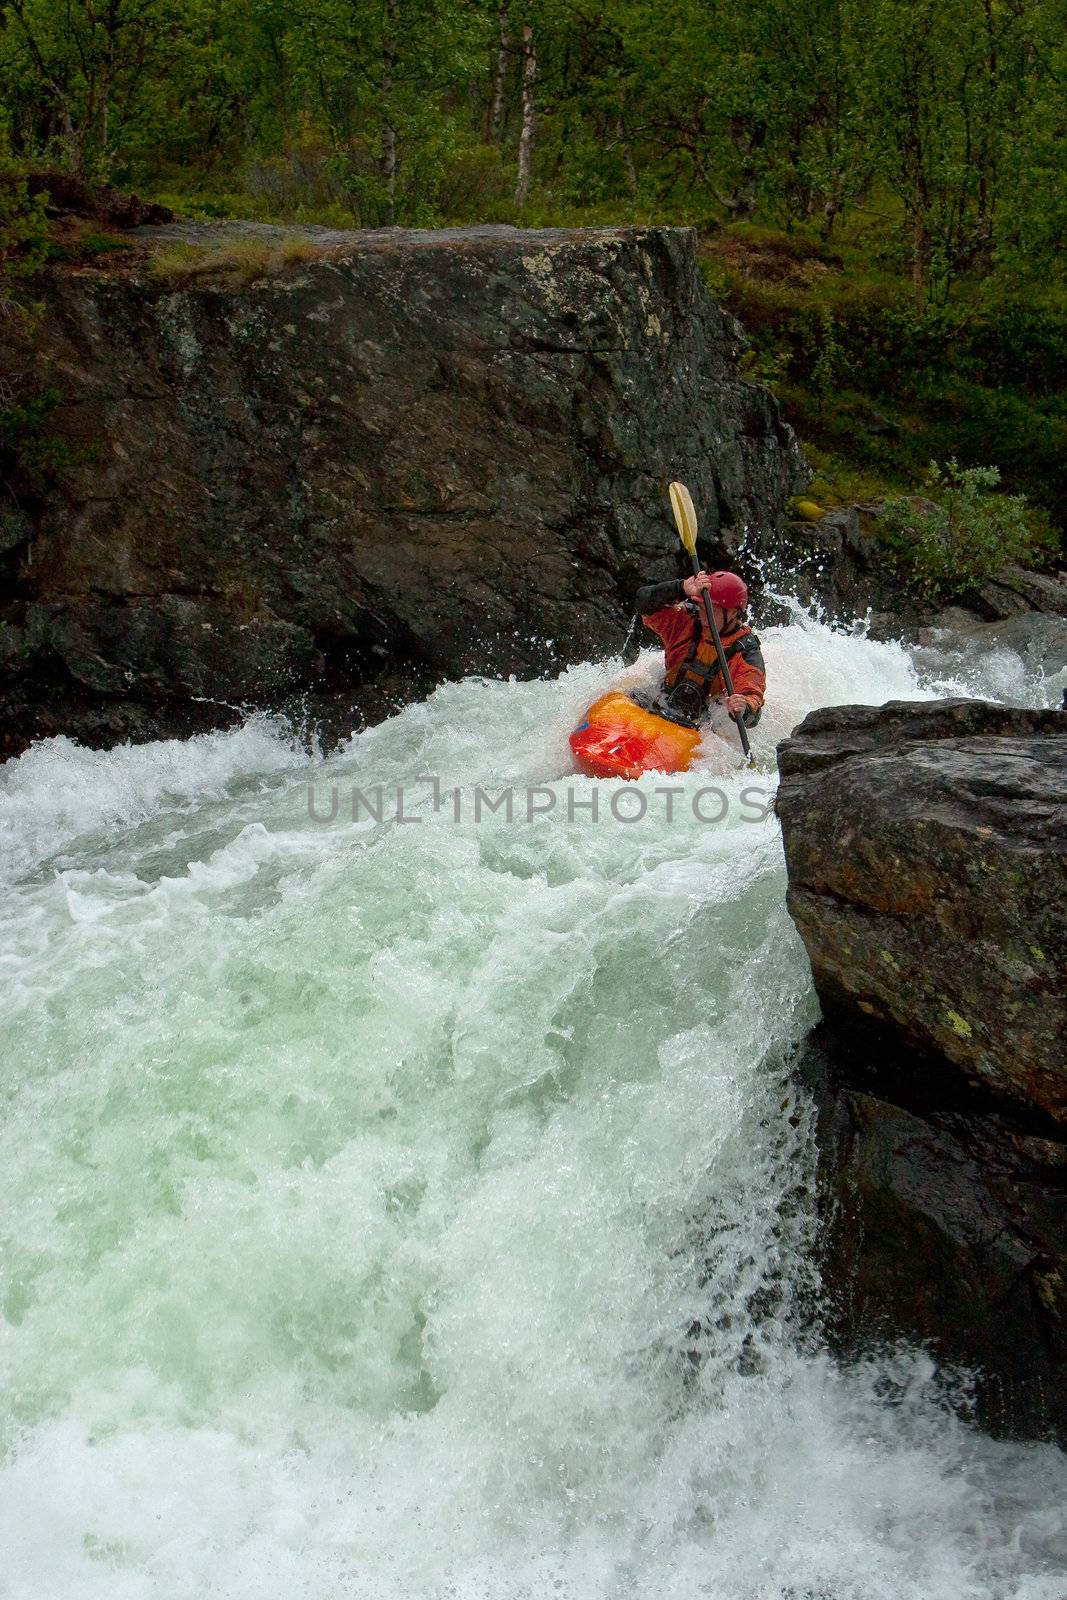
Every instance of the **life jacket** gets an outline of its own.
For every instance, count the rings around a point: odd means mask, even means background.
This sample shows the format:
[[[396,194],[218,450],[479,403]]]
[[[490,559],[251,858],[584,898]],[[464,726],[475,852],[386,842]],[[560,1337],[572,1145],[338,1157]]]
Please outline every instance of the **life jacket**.
[[[664,688],[668,701],[694,720],[700,715],[711,695],[725,692],[726,687],[719,665],[718,655],[702,607],[688,600],[684,605],[691,618],[691,637],[686,655],[665,673]],[[742,626],[735,634],[722,641],[724,655],[728,665],[740,660],[743,665],[740,673],[731,665],[731,676],[750,677],[742,668],[746,666],[766,675],[759,637],[748,626]],[[760,714],[760,708],[746,715],[746,725],[755,726]],[[738,692],[745,692],[741,684],[734,684]]]

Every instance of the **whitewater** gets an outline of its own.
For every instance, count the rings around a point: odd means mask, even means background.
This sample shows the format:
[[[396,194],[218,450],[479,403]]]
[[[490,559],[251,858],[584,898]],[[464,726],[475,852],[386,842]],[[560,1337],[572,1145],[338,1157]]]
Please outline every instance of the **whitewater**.
[[[11,1600],[615,1600],[1062,1600],[1067,1593],[1067,1458],[1052,1447],[991,1441],[959,1420],[927,1354],[901,1347],[841,1368],[822,1347],[813,1256],[815,1154],[812,1109],[790,1078],[791,1054],[819,1014],[804,952],[784,908],[785,875],[773,799],[775,746],[812,707],[964,693],[1028,705],[1059,704],[1064,685],[1015,655],[914,651],[793,614],[762,634],[771,690],[751,772],[713,735],[693,773],[634,785],[601,784],[572,774],[565,735],[622,663],[586,663],[551,681],[451,683],[328,756],[308,751],[280,719],[256,717],[230,732],[96,753],[54,738],[0,769],[0,1091],[0,1233],[0,1594]],[[514,792],[514,812],[473,808],[477,789]],[[384,796],[378,817],[352,794]]]

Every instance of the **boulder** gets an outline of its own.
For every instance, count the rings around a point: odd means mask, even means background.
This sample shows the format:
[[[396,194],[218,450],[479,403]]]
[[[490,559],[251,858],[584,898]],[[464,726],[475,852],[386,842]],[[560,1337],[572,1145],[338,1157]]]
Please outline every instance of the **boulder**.
[[[871,1022],[850,1028],[838,1016],[820,1025],[801,1050],[797,1073],[815,1097],[818,1114],[822,1310],[833,1347],[848,1358],[904,1340],[927,1346],[939,1361],[949,1389],[965,1413],[997,1435],[1067,1442],[1067,1143],[1024,1132],[1013,1119],[963,1101],[940,1081],[943,1062],[908,1049]]]
[[[1032,571],[1013,565],[1004,568],[992,578],[965,597],[971,608],[985,621],[997,622],[1030,612],[1067,616],[1067,580],[1064,576]]]
[[[825,1213],[824,1264],[834,1331],[844,1347],[901,1336],[928,1342],[946,1362],[976,1369],[974,1397],[981,1417],[994,1428],[1028,1437],[1067,1437],[1067,910],[1067,719],[1059,711],[1021,711],[973,700],[837,708],[813,713],[781,747],[778,803],[789,876],[788,905],[810,956],[825,1020],[804,1052],[802,1068],[820,1103]]]
[[[62,484],[33,506],[33,532],[0,557],[0,623],[24,629],[28,646],[0,694],[9,753],[47,731],[102,738],[183,732],[233,711],[297,696],[336,732],[463,672],[535,675],[622,645],[638,583],[682,571],[664,486],[671,476],[688,481],[701,514],[703,554],[721,562],[769,543],[803,471],[798,449],[769,392],[738,375],[744,336],[703,289],[693,232],[684,229],[522,230],[507,227],[362,233],[256,224],[173,224],[150,229],[152,240],[193,249],[170,266],[46,272],[31,290],[42,305],[36,379],[59,394],[53,423],[63,443]]]
[[[850,621],[872,610],[892,614],[895,635],[900,633],[901,590],[899,581],[880,558],[877,531],[878,505],[865,503],[837,507],[821,513],[817,519],[788,522],[770,563],[769,573],[777,587],[783,587],[805,604],[818,604],[835,620]]]

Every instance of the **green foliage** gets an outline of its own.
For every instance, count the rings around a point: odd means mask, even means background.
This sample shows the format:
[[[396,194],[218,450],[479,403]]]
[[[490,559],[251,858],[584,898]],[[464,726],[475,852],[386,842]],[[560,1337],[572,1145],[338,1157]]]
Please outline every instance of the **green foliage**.
[[[844,366],[843,351],[836,337],[833,311],[827,305],[819,305],[813,317],[813,335],[812,339],[814,358],[811,371],[811,383],[817,394],[825,397],[835,386]]]
[[[1062,95],[1067,0],[758,0],[742,7],[733,0],[618,0],[594,9],[544,0],[109,0],[9,0],[0,10],[0,95],[15,153],[53,162],[77,174],[173,191],[234,214],[226,194],[248,196],[245,215],[300,222],[329,209],[363,225],[483,220],[513,196],[521,119],[524,25],[536,50],[533,211],[539,216],[611,209],[641,218],[742,222],[760,218],[831,239],[861,216],[884,223],[886,264],[909,275],[915,307],[944,304],[968,273],[999,271],[1039,285],[1067,232]]]
[[[902,280],[879,264],[866,239],[843,238],[832,249],[813,247],[811,240],[750,227],[720,231],[709,243],[721,298],[742,321],[752,341],[747,370],[775,388],[810,454],[825,453],[857,476],[904,484],[919,481],[928,460],[955,456],[966,468],[997,460],[1009,490],[1024,493],[1062,525],[1067,519],[1067,310],[1047,288],[1045,303],[1021,303],[990,277],[975,279],[952,307],[916,309]]]
[[[136,248],[130,240],[110,233],[90,231],[83,234],[77,244],[82,257],[94,258],[109,254],[131,252]]]
[[[887,557],[922,599],[937,600],[962,594],[984,580],[1006,564],[1024,559],[1033,541],[1024,497],[993,494],[1001,478],[996,467],[961,468],[953,458],[943,466],[931,461],[927,474],[928,500],[905,497],[886,502],[881,520],[882,535]]]
[[[542,226],[690,223],[705,231],[708,286],[743,320],[752,340],[746,371],[776,387],[802,437],[848,477],[914,481],[929,458],[1000,463],[1007,484],[1067,521],[1067,305],[1062,266],[1067,228],[1067,128],[1061,99],[1067,61],[1067,0],[648,0],[616,0],[589,8],[561,0],[113,0],[5,0],[0,6],[0,152],[0,233],[0,271],[32,271],[45,257],[82,263],[118,249],[104,232],[47,243],[43,198],[30,199],[18,162],[142,189],[189,216],[345,227],[497,222]],[[202,266],[172,253],[153,269],[174,281],[197,279]],[[523,120],[533,152],[530,190],[515,198]],[[226,269],[240,283],[277,267],[250,253]],[[523,100],[523,78],[533,59],[532,95]]]
[[[738,367],[743,375],[752,381],[763,384],[775,389],[782,389],[789,360],[789,353],[779,347],[752,345],[744,352]]]
[[[73,236],[66,242],[50,238],[44,243],[41,258],[48,263],[77,262],[92,261],[102,256],[135,252],[136,246],[128,239],[109,233],[89,230]]]
[[[824,508],[855,504],[879,504],[902,493],[909,485],[901,473],[887,474],[857,466],[848,457],[823,450],[814,445],[805,444],[805,453],[814,474],[805,495]]]
[[[46,213],[47,194],[30,195],[26,178],[17,165],[4,155],[0,145],[0,280],[33,274],[45,259],[48,245],[48,227]]]

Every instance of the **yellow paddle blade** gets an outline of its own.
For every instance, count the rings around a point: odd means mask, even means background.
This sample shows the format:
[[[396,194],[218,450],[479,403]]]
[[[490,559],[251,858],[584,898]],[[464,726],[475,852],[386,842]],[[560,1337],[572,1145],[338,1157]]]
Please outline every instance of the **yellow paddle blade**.
[[[674,481],[669,484],[669,494],[679,536],[686,549],[692,556],[696,556],[697,524],[697,517],[690,493],[684,484]]]

